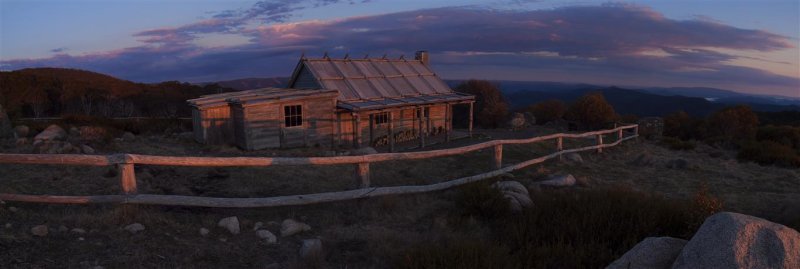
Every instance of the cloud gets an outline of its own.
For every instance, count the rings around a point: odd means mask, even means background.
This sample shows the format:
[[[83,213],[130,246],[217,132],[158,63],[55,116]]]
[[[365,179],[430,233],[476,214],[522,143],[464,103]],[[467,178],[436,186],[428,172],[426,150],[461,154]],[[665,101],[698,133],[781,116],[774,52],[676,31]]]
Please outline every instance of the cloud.
[[[146,45],[117,51],[81,56],[55,56],[51,58],[6,61],[1,64],[12,69],[33,66],[62,66],[90,69],[138,81],[181,80],[198,81],[257,76],[288,76],[301,53],[321,55],[327,51],[338,57],[348,53],[355,55],[410,54],[423,48],[433,53],[432,61],[439,73],[454,78],[476,77],[527,80],[562,80],[592,82],[612,82],[619,85],[654,83],[661,85],[727,87],[738,90],[758,90],[775,94],[799,96],[800,78],[777,75],[760,69],[730,65],[731,61],[750,57],[736,55],[735,51],[756,51],[765,53],[797,49],[789,38],[762,30],[741,29],[708,19],[674,20],[645,7],[625,4],[609,4],[597,6],[576,6],[542,10],[499,10],[483,8],[453,7],[402,12],[319,21],[284,22],[300,9],[346,2],[330,0],[308,1],[263,1],[246,10],[220,12],[213,18],[173,28],[155,29],[136,33]],[[221,33],[242,35],[251,39],[249,44],[225,47],[203,48],[191,43],[203,33]],[[252,21],[273,22],[252,27]]]
[[[60,47],[58,48],[57,48],[50,50],[50,52],[57,53],[62,53],[68,50],[68,48],[66,47]]]

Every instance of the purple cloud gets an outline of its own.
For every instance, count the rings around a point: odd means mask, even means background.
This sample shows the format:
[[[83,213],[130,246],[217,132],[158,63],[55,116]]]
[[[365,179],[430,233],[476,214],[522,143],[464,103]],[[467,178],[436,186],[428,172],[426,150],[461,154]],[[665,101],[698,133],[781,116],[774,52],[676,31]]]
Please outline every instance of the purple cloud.
[[[2,65],[8,70],[36,66],[61,66],[94,70],[138,81],[178,80],[201,81],[257,76],[288,76],[301,52],[321,55],[325,50],[340,57],[346,53],[378,55],[406,53],[409,58],[414,50],[425,49],[432,51],[434,68],[447,77],[458,78],[490,75],[505,79],[591,81],[612,80],[619,84],[661,83],[666,86],[675,84],[721,87],[743,90],[761,89],[770,93],[797,96],[800,79],[775,74],[759,69],[730,65],[730,61],[747,57],[721,52],[734,50],[769,52],[795,48],[789,38],[765,31],[736,28],[708,19],[673,20],[642,6],[614,4],[598,6],[578,6],[544,10],[514,11],[477,8],[439,8],[333,20],[263,25],[253,28],[246,25],[251,21],[282,22],[299,9],[342,2],[335,0],[303,1],[263,1],[246,10],[221,12],[211,19],[177,27],[144,31],[136,34],[147,45],[110,52],[84,56],[59,55],[52,58],[4,61]],[[251,39],[249,44],[220,48],[203,48],[193,43],[199,33],[223,33],[243,35]]]

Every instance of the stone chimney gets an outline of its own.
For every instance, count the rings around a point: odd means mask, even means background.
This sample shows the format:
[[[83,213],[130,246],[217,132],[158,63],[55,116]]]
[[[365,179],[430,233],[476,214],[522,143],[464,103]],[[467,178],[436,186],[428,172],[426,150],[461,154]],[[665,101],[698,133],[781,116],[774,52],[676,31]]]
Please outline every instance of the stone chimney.
[[[428,51],[422,50],[421,51],[417,51],[415,54],[415,60],[419,60],[420,61],[425,65],[429,65],[429,55]]]

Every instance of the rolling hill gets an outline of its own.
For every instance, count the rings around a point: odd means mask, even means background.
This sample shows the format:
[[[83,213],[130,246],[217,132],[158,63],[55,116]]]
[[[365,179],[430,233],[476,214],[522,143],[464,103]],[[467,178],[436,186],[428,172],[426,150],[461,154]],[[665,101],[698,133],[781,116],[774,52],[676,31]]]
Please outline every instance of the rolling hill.
[[[99,73],[82,70],[58,68],[33,68],[0,72],[0,102],[11,117],[41,117],[61,116],[69,114],[84,114],[100,116],[149,116],[166,117],[180,115],[184,116],[189,115],[189,108],[184,101],[205,94],[232,90],[212,84],[203,87],[174,81],[151,84],[138,83],[120,79]]]

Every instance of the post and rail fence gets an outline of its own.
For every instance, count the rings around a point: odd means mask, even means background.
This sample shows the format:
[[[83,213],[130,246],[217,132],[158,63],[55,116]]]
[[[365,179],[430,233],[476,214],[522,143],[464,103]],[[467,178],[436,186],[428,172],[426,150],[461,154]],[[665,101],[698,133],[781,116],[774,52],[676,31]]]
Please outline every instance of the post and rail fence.
[[[613,147],[624,141],[638,137],[638,125],[634,124],[609,129],[578,134],[561,133],[525,139],[514,139],[494,140],[472,145],[456,148],[416,152],[394,153],[385,153],[357,156],[317,157],[195,157],[157,156],[133,154],[97,155],[63,154],[0,154],[0,163],[11,164],[36,164],[98,166],[116,165],[122,193],[118,195],[72,196],[14,194],[0,193],[0,200],[39,203],[70,204],[87,204],[112,203],[187,206],[243,208],[302,205],[389,195],[422,193],[442,190],[469,183],[494,177],[573,152],[596,150],[599,154],[605,147]],[[261,198],[228,198],[170,195],[138,194],[134,165],[146,165],[209,167],[234,166],[240,167],[255,166],[339,165],[350,164],[355,165],[355,176],[360,185],[359,189],[343,191]],[[493,147],[493,171],[428,185],[384,187],[370,187],[370,163],[388,161],[422,159],[457,155],[480,150]],[[556,139],[556,152],[543,156],[503,167],[502,159],[503,145],[524,144],[544,141]],[[597,144],[573,149],[563,149],[563,138],[581,138],[595,136]],[[603,144],[603,135],[616,133],[616,142]],[[624,130],[630,130],[630,136],[624,136]]]

